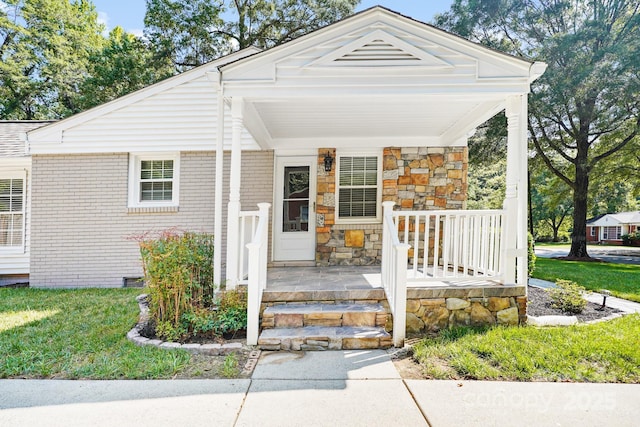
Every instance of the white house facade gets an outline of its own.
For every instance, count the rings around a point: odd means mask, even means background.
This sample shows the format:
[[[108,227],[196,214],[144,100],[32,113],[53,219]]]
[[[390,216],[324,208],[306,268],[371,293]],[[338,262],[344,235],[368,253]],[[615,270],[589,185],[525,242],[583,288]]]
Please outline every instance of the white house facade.
[[[27,150],[32,159],[31,286],[120,286],[129,278],[142,275],[136,243],[131,237],[152,230],[174,227],[215,233],[215,279],[231,288],[245,283],[249,290],[249,342],[257,341],[258,318],[266,282],[266,265],[381,265],[381,280],[394,318],[395,344],[403,340],[407,283],[427,286],[434,281],[462,282],[481,278],[516,287],[523,297],[526,293],[527,96],[530,84],[544,72],[546,66],[499,53],[381,7],[374,7],[283,45],[262,52],[251,47],[83,113],[28,133]],[[504,209],[497,211],[466,211],[468,139],[476,127],[503,110],[508,120],[507,182]]]

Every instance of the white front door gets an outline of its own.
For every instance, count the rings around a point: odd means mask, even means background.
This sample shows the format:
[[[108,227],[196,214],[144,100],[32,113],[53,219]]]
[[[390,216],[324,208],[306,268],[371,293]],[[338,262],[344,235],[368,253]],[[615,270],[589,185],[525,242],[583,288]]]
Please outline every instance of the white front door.
[[[317,161],[316,156],[298,156],[294,157],[276,157],[276,181],[274,215],[275,215],[273,237],[274,261],[300,261],[315,260],[315,231],[316,219],[315,212]]]

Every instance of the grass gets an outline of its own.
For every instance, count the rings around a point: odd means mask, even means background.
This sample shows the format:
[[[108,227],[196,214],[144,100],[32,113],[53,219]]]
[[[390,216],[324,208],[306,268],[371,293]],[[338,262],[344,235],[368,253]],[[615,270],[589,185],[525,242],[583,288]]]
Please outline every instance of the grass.
[[[55,378],[78,379],[144,379],[171,378],[185,369],[189,365],[190,355],[182,350],[168,351],[150,347],[138,347],[126,339],[126,333],[137,321],[138,307],[134,297],[141,292],[137,289],[44,290],[24,289],[0,289],[0,378]]]
[[[521,381],[559,381],[640,383],[640,315],[631,315],[607,322],[563,328],[502,327],[480,329],[468,328],[455,328],[444,330],[435,338],[426,338],[414,347],[414,357],[428,377],[442,379],[510,380]]]
[[[571,280],[590,290],[609,289],[614,296],[634,301],[640,302],[640,266],[636,265],[590,262],[567,261],[537,257],[536,266],[533,277],[554,282],[558,279]]]

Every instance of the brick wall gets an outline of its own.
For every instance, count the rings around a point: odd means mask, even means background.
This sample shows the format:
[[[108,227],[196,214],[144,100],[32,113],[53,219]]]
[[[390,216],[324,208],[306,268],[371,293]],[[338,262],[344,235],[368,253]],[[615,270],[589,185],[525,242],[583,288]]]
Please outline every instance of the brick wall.
[[[129,155],[125,153],[89,155],[39,155],[33,157],[32,206],[31,234],[32,238],[30,280],[31,286],[50,287],[68,287],[121,286],[123,277],[138,277],[142,275],[137,244],[129,237],[148,231],[176,227],[187,230],[213,232],[214,212],[215,152],[183,152],[181,156],[180,203],[178,211],[152,212],[129,210],[127,204]],[[273,151],[243,152],[243,164],[241,200],[243,209],[254,210],[258,202],[272,202],[273,184]],[[223,226],[223,248],[226,248],[226,206],[228,199],[229,154],[225,153],[225,185],[223,201],[225,222]]]
[[[396,202],[396,209],[410,210],[466,209],[468,152],[466,147],[390,147],[383,150],[382,200]],[[318,152],[318,177],[316,245],[316,264],[321,266],[328,265],[368,265],[381,263],[382,241],[382,224],[335,224],[336,199],[335,194],[335,165],[331,172],[324,172],[324,157],[328,151],[335,159],[335,148],[320,148]]]

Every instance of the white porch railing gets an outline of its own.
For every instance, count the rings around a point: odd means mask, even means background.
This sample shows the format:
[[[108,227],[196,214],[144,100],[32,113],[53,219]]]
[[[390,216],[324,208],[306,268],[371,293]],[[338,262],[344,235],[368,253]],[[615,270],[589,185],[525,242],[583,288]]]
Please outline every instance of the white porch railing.
[[[408,280],[412,282],[437,281],[454,281],[476,278],[503,281],[503,246],[505,229],[504,224],[505,213],[501,210],[441,210],[439,211],[393,211],[394,227],[399,234],[399,241],[411,245],[409,252],[409,269]]]
[[[407,258],[410,245],[406,243],[400,243],[397,230],[393,217],[393,210],[394,202],[383,202],[384,211],[383,228],[383,241],[381,270],[382,284],[389,303],[393,318],[393,342],[395,347],[402,347],[404,343],[406,324],[406,311],[407,295],[406,291],[407,275]]]
[[[239,270],[238,275],[239,283],[247,285],[247,345],[257,345],[259,329],[259,313],[263,292],[266,286],[267,274],[268,243],[269,203],[260,203],[258,211],[240,213],[240,223],[238,239],[240,249],[238,266]]]
[[[394,318],[393,338],[395,346],[401,346],[404,340],[406,321],[406,283],[416,284],[437,281],[458,282],[473,279],[504,281],[505,249],[505,210],[451,210],[429,211],[393,211],[394,202],[384,202],[383,246],[382,251],[382,283]]]

